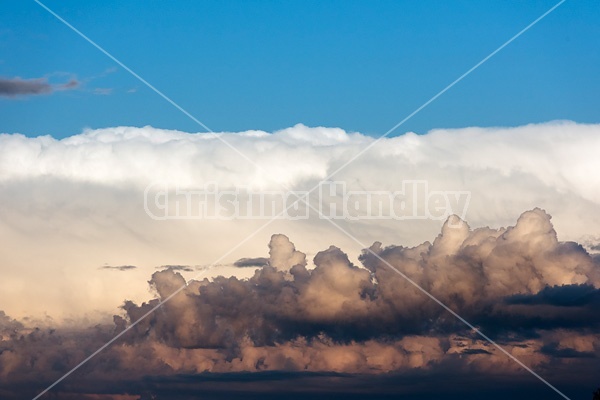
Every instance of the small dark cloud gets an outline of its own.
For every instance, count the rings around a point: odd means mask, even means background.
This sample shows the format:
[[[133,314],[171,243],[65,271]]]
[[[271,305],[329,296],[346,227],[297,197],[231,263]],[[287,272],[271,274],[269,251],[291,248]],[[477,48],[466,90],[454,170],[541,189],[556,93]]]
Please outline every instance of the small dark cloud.
[[[0,78],[0,96],[13,97],[29,95],[34,95],[47,94],[53,91],[52,87],[45,78],[31,79],[26,80],[19,78],[5,79],[7,78]]]
[[[77,88],[80,84],[78,80],[74,78],[63,84],[50,84],[46,78],[23,79],[17,77],[13,78],[0,78],[0,96],[12,98],[26,96],[49,94],[58,91],[71,90]]]
[[[161,265],[163,266],[156,267],[156,269],[163,270],[179,271],[190,272],[194,271],[194,270],[191,266],[187,265]]]
[[[261,257],[257,257],[259,258],[242,258],[234,262],[234,266],[242,268],[247,267],[261,267],[267,265],[268,265],[269,259],[267,258]]]
[[[468,355],[473,355],[486,354],[490,355],[493,354],[488,351],[483,349],[466,349],[462,351],[461,354]]]
[[[122,271],[132,270],[137,268],[136,266],[130,265],[123,265],[121,266],[102,266],[101,269],[115,270]]]

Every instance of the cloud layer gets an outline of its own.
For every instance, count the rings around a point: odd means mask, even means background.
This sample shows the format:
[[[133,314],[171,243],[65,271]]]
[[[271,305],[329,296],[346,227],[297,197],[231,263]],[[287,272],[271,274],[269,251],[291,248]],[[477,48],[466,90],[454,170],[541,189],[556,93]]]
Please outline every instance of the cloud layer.
[[[483,322],[498,335],[515,327],[509,320],[522,320],[537,314],[536,321],[548,329],[594,326],[593,309],[597,304],[600,285],[600,271],[597,264],[582,247],[574,243],[558,241],[548,214],[538,208],[522,215],[515,226],[498,230],[486,228],[470,230],[465,223],[460,229],[451,228],[446,224],[436,239],[412,248],[397,246],[383,247],[377,242],[360,257],[363,267],[354,266],[340,249],[332,246],[314,256],[314,268],[307,268],[306,258],[284,235],[274,235],[269,246],[270,256],[265,267],[261,268],[249,280],[240,280],[235,277],[187,282],[187,288],[164,306],[164,313],[159,313],[134,328],[138,334],[146,335],[150,332],[175,347],[194,348],[224,348],[247,342],[260,346],[269,346],[301,336],[311,338],[325,335],[337,341],[367,340],[380,337],[453,331],[457,329],[456,321],[446,318],[446,312],[389,267],[386,262],[397,268],[438,299],[475,323]],[[154,273],[150,283],[158,295],[157,301],[166,299],[177,289],[186,284],[186,280],[172,269]],[[155,303],[150,302],[139,306],[128,302],[125,307],[129,321],[134,321]],[[521,335],[527,335],[528,324],[521,324]]]
[[[279,190],[279,183],[295,190],[309,190],[375,140],[371,137],[334,128],[311,128],[299,125],[273,133],[254,131],[216,134],[261,165],[259,170],[213,136],[150,128],[120,127],[92,130],[59,141],[47,136],[29,138],[16,134],[0,134],[0,233],[8,250],[0,252],[4,278],[0,285],[0,299],[7,313],[17,317],[70,318],[91,312],[108,313],[125,297],[141,302],[148,293],[143,281],[160,265],[206,266],[214,262],[222,266],[207,272],[208,276],[233,273],[248,278],[252,269],[233,266],[241,258],[260,258],[272,232],[284,232],[312,258],[323,246],[323,240],[345,250],[354,264],[361,247],[312,212],[308,220],[274,222],[236,249],[236,245],[260,228],[267,220],[212,221],[208,220],[153,221],[144,211],[144,189],[154,181],[166,182],[174,187],[199,189],[211,183],[223,188],[251,187],[260,190]],[[472,128],[433,131],[423,135],[409,134],[382,140],[336,175],[349,190],[398,191],[406,180],[426,180],[430,191],[470,191],[472,196],[464,217],[473,226],[498,228],[511,224],[524,210],[541,207],[551,214],[561,240],[575,240],[592,250],[600,241],[600,180],[597,150],[600,146],[600,126],[560,122],[509,128]],[[376,241],[414,246],[438,234],[442,220],[337,220],[342,227],[366,245]],[[109,270],[97,268],[102,265],[139,267],[122,273],[117,283]],[[181,271],[187,279],[194,274],[190,271]]]
[[[284,234],[272,235],[268,256],[250,279],[219,277],[188,282],[174,267],[153,273],[150,282],[156,297],[140,304],[126,300],[122,314],[114,316],[114,325],[47,330],[31,329],[1,313],[0,318],[0,376],[4,382],[13,382],[6,391],[15,390],[20,382],[50,382],[182,286],[187,286],[162,307],[129,331],[125,336],[77,373],[86,378],[63,388],[63,392],[92,393],[106,381],[113,382],[116,394],[143,394],[125,382],[139,381],[143,376],[188,376],[214,374],[274,372],[366,375],[407,374],[426,372],[432,376],[477,374],[492,379],[508,375],[518,379],[524,371],[509,358],[474,333],[392,270],[387,262],[486,333],[518,359],[558,384],[570,381],[591,385],[600,360],[600,323],[596,315],[600,300],[600,265],[577,243],[559,241],[548,214],[539,208],[523,213],[514,226],[499,229],[485,228],[472,229],[465,223],[454,229],[447,222],[435,239],[413,247],[372,245],[360,255],[361,266],[354,265],[343,251],[333,246],[317,253],[311,263]]]

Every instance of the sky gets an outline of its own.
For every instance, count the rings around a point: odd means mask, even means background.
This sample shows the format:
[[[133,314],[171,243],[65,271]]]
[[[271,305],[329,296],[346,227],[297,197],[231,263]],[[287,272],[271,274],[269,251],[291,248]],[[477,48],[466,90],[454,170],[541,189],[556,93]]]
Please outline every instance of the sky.
[[[3,1],[0,11],[0,398],[86,400],[332,398],[587,399],[600,383],[600,158],[599,3],[591,1],[566,1],[505,47],[508,40],[556,4],[551,2],[385,2],[83,2],[50,1],[43,3],[170,99],[173,105],[33,1]],[[378,138],[407,116],[412,116],[387,137]],[[294,204],[297,195],[306,195],[307,202]]]
[[[152,3],[109,1],[84,6],[76,1],[47,1],[46,5],[209,127],[214,131],[277,130],[301,123],[311,126],[328,126],[375,135],[383,133],[555,4],[549,1],[455,1],[443,4],[435,1],[410,2],[382,1],[372,4],[365,2],[192,2]],[[74,79],[79,83],[76,89],[17,99],[0,98],[3,131],[34,136],[48,134],[58,138],[79,134],[85,127],[130,126],[151,126],[192,132],[205,131],[32,1],[3,1],[0,22],[0,77],[45,78],[58,84]],[[596,1],[568,1],[557,10],[396,132],[425,133],[434,128],[453,128],[471,126],[509,126],[566,119],[589,123],[598,121],[596,109],[600,82],[596,78],[600,55],[598,44],[600,12]]]

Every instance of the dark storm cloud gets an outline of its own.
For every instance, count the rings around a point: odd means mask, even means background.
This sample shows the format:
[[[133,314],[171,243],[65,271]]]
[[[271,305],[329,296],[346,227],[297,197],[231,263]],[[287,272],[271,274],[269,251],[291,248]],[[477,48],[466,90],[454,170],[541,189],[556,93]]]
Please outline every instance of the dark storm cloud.
[[[79,82],[75,79],[72,79],[65,83],[61,84],[50,84],[46,78],[24,79],[17,77],[13,78],[0,78],[0,96],[8,97],[12,98],[21,96],[25,96],[49,94],[56,91],[69,90],[75,89],[79,86]]]
[[[394,266],[467,319],[479,324],[493,335],[514,332],[535,338],[535,329],[580,329],[598,326],[594,319],[597,300],[598,266],[580,245],[558,242],[548,214],[537,209],[523,214],[515,226],[500,230],[484,229],[470,230],[466,224],[457,230],[446,226],[434,241],[412,248],[393,246],[383,248],[378,242],[360,256],[364,269],[351,264],[345,253],[333,246],[317,254],[313,261],[315,268],[309,269],[304,257],[284,235],[274,235],[269,246],[270,256],[264,267],[248,280],[220,277],[210,281],[189,282],[188,287],[164,306],[165,313],[157,313],[135,327],[136,332],[175,347],[194,348],[238,348],[245,339],[253,346],[273,346],[300,336],[310,341],[324,335],[339,343],[378,340],[384,337],[399,340],[407,335],[444,334],[463,331],[465,327],[388,267],[382,259]],[[154,273],[151,282],[159,298],[143,305],[128,303],[125,308],[129,320],[133,321],[187,282],[172,270]],[[478,349],[470,354],[482,353]]]
[[[519,294],[509,297],[505,300],[507,304],[536,305],[548,305],[562,307],[577,307],[589,305],[594,305],[600,308],[600,290],[589,284],[584,284],[580,285],[570,285],[546,287],[536,294],[530,295]]]
[[[243,268],[244,267],[260,267],[264,266],[268,264],[268,258],[260,257],[256,258],[244,258],[237,260],[234,264],[234,266]]]
[[[487,400],[528,400],[534,398],[552,398],[555,394],[538,382],[519,376],[492,376],[474,371],[469,374],[451,370],[449,364],[446,370],[438,372],[416,370],[408,372],[376,375],[277,371],[257,372],[182,374],[157,376],[152,375],[139,379],[131,379],[124,376],[113,380],[91,380],[87,376],[73,381],[68,385],[63,385],[43,397],[55,400],[199,400],[236,400],[279,400],[283,398],[294,400],[362,400],[366,399],[387,400],[402,398],[416,398],[426,400],[480,400],[484,392]],[[579,378],[561,385],[561,389],[573,399],[587,399],[595,383]],[[37,389],[33,387],[12,386],[11,391],[0,391],[3,399],[12,400],[35,397]]]
[[[596,289],[591,284],[584,285],[545,286],[540,292],[533,294],[518,294],[506,297],[502,302],[486,308],[488,312],[473,316],[472,321],[484,327],[489,336],[513,334],[516,332],[527,337],[538,337],[540,330],[568,329],[575,330],[600,330],[600,318],[598,318],[598,310],[600,306],[600,289]]]
[[[504,349],[535,370],[554,371],[559,381],[589,381],[600,364],[600,327],[597,316],[600,289],[599,266],[580,245],[558,241],[548,213],[538,209],[523,213],[515,226],[499,229],[483,228],[472,230],[464,223],[453,229],[447,222],[434,240],[412,248],[374,244],[361,255],[362,266],[353,265],[342,250],[333,246],[315,255],[311,266],[285,235],[273,235],[269,244],[269,257],[259,261],[263,266],[249,279],[218,277],[212,280],[186,281],[176,265],[154,273],[149,283],[157,296],[141,304],[125,301],[122,315],[114,316],[114,326],[55,330],[29,330],[0,313],[0,326],[4,327],[0,355],[0,377],[8,383],[56,378],[132,322],[140,321],[120,339],[120,345],[109,347],[80,370],[89,380],[84,391],[71,383],[69,395],[106,396],[106,382],[116,382],[110,387],[121,394],[137,393],[144,398],[176,398],[171,392],[192,399],[200,386],[203,393],[222,393],[233,382],[253,393],[265,393],[264,384],[255,374],[268,378],[271,387],[280,375],[284,393],[293,379],[284,373],[309,379],[319,375],[320,390],[344,377],[423,374],[442,377],[457,374],[465,377],[475,372],[485,377],[522,376],[521,368],[442,309],[389,267],[389,263],[492,337],[498,338]],[[163,306],[144,319],[139,319],[163,301]],[[387,393],[399,393],[397,388],[386,387]]]
[[[558,343],[549,343],[542,347],[541,350],[542,353],[558,358],[597,358],[593,351],[578,351],[574,349],[568,348],[564,349],[559,347]]]

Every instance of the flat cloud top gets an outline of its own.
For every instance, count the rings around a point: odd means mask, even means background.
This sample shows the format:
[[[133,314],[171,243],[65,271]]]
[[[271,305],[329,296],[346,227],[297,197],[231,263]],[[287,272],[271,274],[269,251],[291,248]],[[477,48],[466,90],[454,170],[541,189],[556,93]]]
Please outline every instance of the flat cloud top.
[[[338,128],[310,128],[300,124],[271,134],[260,131],[234,133],[194,134],[153,128],[118,127],[86,131],[82,134],[59,140],[46,136],[30,138],[15,134],[0,134],[0,181],[50,176],[70,180],[111,184],[126,182],[142,185],[165,178],[174,184],[199,185],[209,181],[227,185],[254,185],[279,188],[278,183],[293,187],[303,182],[324,178],[343,163],[374,142],[374,138],[357,133],[348,133]],[[600,125],[589,125],[560,121],[509,128],[469,128],[432,131],[424,135],[409,133],[393,138],[384,138],[352,163],[339,177],[347,177],[348,173],[373,167],[373,173],[385,170],[409,174],[405,169],[449,169],[464,176],[470,174],[531,179],[560,192],[573,192],[596,205],[600,200],[600,177],[594,173],[599,165],[597,152],[600,147]],[[257,164],[261,171],[219,140],[225,140]],[[432,173],[422,178],[435,180],[436,176]],[[438,179],[444,174],[438,170]]]

